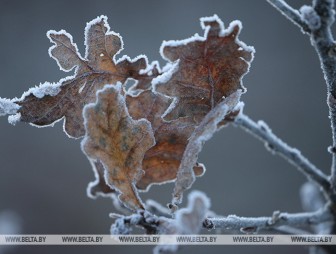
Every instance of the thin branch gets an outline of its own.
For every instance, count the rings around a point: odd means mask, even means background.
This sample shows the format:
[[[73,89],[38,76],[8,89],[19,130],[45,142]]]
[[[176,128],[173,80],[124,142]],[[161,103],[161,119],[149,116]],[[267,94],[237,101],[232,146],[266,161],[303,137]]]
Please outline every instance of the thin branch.
[[[272,152],[278,154],[289,162],[297,168],[310,180],[321,186],[325,194],[329,197],[330,184],[328,179],[326,175],[306,158],[296,149],[289,146],[273,134],[271,130],[264,122],[260,121],[257,123],[252,120],[247,116],[242,113],[235,118],[234,124],[242,128],[265,143],[266,147]]]
[[[226,217],[214,218],[208,218],[204,221],[203,226],[208,229],[211,229],[219,227],[223,229],[231,231],[234,230],[240,230],[241,232],[250,233],[257,232],[260,230],[280,227],[281,226],[302,226],[313,225],[328,221],[332,221],[333,218],[327,207],[326,207],[315,212],[305,213],[297,213],[293,214],[285,213],[280,213],[275,216],[267,217],[239,217],[235,215],[230,215]]]
[[[311,32],[309,26],[303,21],[299,12],[288,5],[285,1],[281,0],[266,0],[279,11],[287,18],[295,24],[301,28],[302,32],[310,34],[309,33]]]

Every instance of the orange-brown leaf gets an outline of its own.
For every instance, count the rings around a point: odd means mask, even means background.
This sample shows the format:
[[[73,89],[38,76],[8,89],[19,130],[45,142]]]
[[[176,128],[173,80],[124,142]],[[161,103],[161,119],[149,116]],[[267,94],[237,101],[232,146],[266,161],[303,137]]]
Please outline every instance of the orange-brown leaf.
[[[147,150],[155,144],[152,128],[150,123],[146,119],[133,120],[128,112],[123,95],[121,95],[121,85],[113,86],[107,85],[104,89],[97,94],[97,100],[95,104],[90,104],[84,108],[86,135],[82,143],[83,150],[91,160],[99,161],[104,165],[105,171],[105,179],[106,183],[121,193],[119,199],[128,207],[133,210],[144,209],[143,205],[138,195],[135,185],[142,175],[142,161]]]
[[[243,90],[241,79],[248,71],[251,60],[252,61],[254,49],[239,41],[237,37],[241,29],[241,25],[239,21],[232,22],[228,28],[224,29],[223,22],[216,16],[201,19],[202,26],[205,31],[204,38],[197,35],[189,39],[180,41],[169,41],[164,43],[162,47],[162,53],[164,58],[172,62],[178,61],[178,67],[167,82],[159,82],[156,86],[157,91],[175,98],[175,105],[165,117],[168,120],[177,119],[181,117],[190,117],[196,123],[200,123],[205,115],[226,97],[235,92],[239,89]]]

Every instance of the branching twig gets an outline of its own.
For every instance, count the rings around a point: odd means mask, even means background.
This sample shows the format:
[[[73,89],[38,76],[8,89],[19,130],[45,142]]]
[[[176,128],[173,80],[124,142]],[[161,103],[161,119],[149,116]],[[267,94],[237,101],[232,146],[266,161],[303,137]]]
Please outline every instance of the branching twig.
[[[291,214],[287,213],[274,212],[272,216],[268,217],[239,217],[235,215],[231,215],[224,217],[209,217],[203,221],[203,228],[210,229],[220,228],[227,232],[232,232],[239,231],[243,233],[253,233],[263,231],[274,231],[286,234],[295,233],[303,233],[307,232],[296,228],[302,226],[315,225],[333,220],[332,214],[330,213],[329,206],[326,206],[314,212],[298,213]],[[147,212],[142,212],[128,216],[124,216],[116,214],[111,214],[111,217],[118,217],[112,227],[112,234],[126,234],[132,231],[132,227],[136,226],[141,227],[145,230],[147,234],[156,234],[163,231],[164,233],[163,227],[167,227],[167,223],[173,223],[173,220],[165,217],[159,217]]]
[[[299,12],[288,5],[285,1],[281,0],[266,0],[285,16],[295,24],[301,28],[303,32],[309,33],[311,32],[309,27],[302,19]]]
[[[252,120],[247,116],[241,113],[235,120],[235,125],[241,127],[265,143],[266,147],[271,151],[278,154],[288,161],[296,167],[310,180],[321,186],[325,194],[329,197],[330,184],[326,175],[314,165],[306,158],[296,149],[289,146],[273,134],[273,133],[270,129],[264,122],[260,121],[257,123]]]

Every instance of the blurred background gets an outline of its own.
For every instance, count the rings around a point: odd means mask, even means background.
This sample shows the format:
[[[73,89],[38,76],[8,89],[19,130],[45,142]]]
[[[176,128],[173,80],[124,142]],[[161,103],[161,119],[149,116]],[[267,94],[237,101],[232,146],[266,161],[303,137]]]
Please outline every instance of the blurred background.
[[[298,148],[314,163],[328,174],[332,159],[326,149],[331,143],[331,138],[326,101],[326,87],[316,54],[310,44],[309,38],[282,16],[265,1],[224,0],[172,0],[168,1],[150,0],[139,1],[121,0],[70,1],[66,0],[33,0],[29,1],[9,0],[0,0],[0,97],[13,98],[41,82],[48,81],[52,82],[71,74],[60,71],[55,61],[48,56],[49,41],[45,35],[47,31],[64,29],[71,33],[81,52],[84,53],[84,28],[87,22],[102,14],[107,15],[112,30],[122,35],[125,46],[119,57],[126,54],[132,57],[145,53],[150,61],[159,60],[163,64],[159,51],[162,40],[183,39],[197,33],[204,34],[199,24],[199,18],[216,14],[222,19],[226,26],[235,19],[241,20],[244,26],[239,39],[255,47],[256,53],[250,72],[243,81],[248,91],[242,99],[246,104],[245,113],[255,120],[261,119],[267,122],[274,132],[290,145]],[[86,186],[94,177],[89,162],[81,151],[78,140],[69,139],[62,131],[62,123],[57,123],[54,128],[36,128],[21,122],[14,127],[7,124],[7,120],[4,116],[0,121],[0,211],[11,212],[19,223],[23,234],[108,234],[112,221],[107,215],[114,210],[110,199],[100,198],[94,201],[86,196]],[[293,212],[302,211],[299,194],[299,190],[305,179],[298,171],[282,159],[267,152],[263,144],[240,129],[229,126],[218,133],[205,146],[199,158],[207,167],[207,173],[197,180],[193,187],[206,193],[212,201],[212,210],[221,215],[235,214],[243,216],[270,216],[274,210]],[[6,253],[100,253],[149,253],[153,247],[84,246],[58,247],[35,246],[7,249]],[[299,254],[309,252],[306,247],[284,246],[265,247],[261,246],[230,246],[212,247],[182,247],[179,253],[224,253],[283,253],[287,251]],[[173,184],[152,187],[149,193],[141,194],[143,199],[152,198],[164,204],[170,201]],[[295,8],[310,1],[290,1]]]

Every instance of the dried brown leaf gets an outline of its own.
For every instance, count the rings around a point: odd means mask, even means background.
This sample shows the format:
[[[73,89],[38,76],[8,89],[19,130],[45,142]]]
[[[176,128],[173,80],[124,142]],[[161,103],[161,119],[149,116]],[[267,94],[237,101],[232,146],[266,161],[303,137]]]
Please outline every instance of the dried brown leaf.
[[[104,166],[105,170],[104,176],[107,184],[121,193],[119,199],[129,208],[133,210],[144,209],[143,205],[138,195],[135,185],[143,173],[142,168],[142,161],[147,150],[155,144],[151,125],[146,119],[133,120],[129,114],[126,106],[124,96],[121,95],[122,89],[120,85],[115,86],[107,85],[102,91],[98,92],[96,103],[87,105],[84,110],[86,136],[82,142],[82,146],[84,151],[90,159],[95,161],[99,160]]]
[[[205,115],[226,97],[240,89],[244,89],[241,82],[242,77],[247,73],[253,57],[254,49],[246,45],[238,40],[238,36],[241,29],[241,23],[237,21],[232,22],[229,27],[225,30],[221,20],[216,16],[201,19],[202,28],[205,30],[204,38],[197,35],[188,39],[180,41],[169,41],[164,43],[161,48],[164,58],[172,62],[178,61],[178,67],[173,70],[172,77],[166,82],[157,81],[156,89],[157,91],[175,98],[175,106],[173,106],[164,118],[168,120],[177,119],[181,117],[189,117],[197,123],[201,122]]]
[[[82,113],[83,107],[87,104],[95,101],[97,91],[103,88],[105,84],[114,84],[119,81],[124,83],[128,78],[152,80],[147,74],[140,75],[139,70],[147,68],[147,61],[144,56],[131,60],[127,57],[122,58],[116,62],[115,55],[121,51],[123,46],[121,37],[117,33],[111,32],[105,16],[101,16],[87,24],[85,36],[86,53],[84,57],[80,56],[76,44],[73,43],[71,35],[67,33],[63,30],[59,32],[51,31],[48,34],[49,39],[55,45],[50,48],[49,53],[57,62],[60,68],[65,71],[69,71],[75,68],[75,75],[64,79],[60,80],[58,84],[48,85],[54,91],[43,94],[36,94],[37,89],[28,91],[16,103],[22,107],[18,111],[21,115],[20,121],[28,122],[40,126],[47,126],[64,117],[65,117],[64,129],[69,136],[76,137],[80,137],[84,135],[84,130]]]

